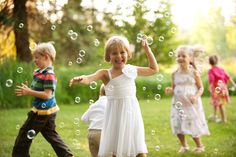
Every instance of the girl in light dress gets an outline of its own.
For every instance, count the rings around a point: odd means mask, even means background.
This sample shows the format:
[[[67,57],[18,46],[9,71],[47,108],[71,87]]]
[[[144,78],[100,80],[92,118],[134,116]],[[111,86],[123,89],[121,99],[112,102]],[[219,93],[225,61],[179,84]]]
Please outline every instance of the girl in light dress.
[[[105,49],[105,60],[111,63],[112,65],[110,69],[101,69],[92,74],[88,75],[79,76],[72,78],[70,82],[70,86],[76,83],[84,84],[88,84],[94,81],[100,80],[104,83],[105,87],[105,91],[107,98],[107,105],[105,110],[105,114],[104,125],[102,129],[99,151],[98,156],[101,157],[109,156],[120,157],[145,157],[147,152],[147,147],[145,141],[145,136],[143,120],[138,101],[136,97],[136,89],[135,80],[137,76],[148,76],[153,75],[158,72],[159,69],[155,58],[150,48],[147,43],[146,37],[144,37],[142,41],[142,45],[146,53],[148,61],[148,67],[143,67],[135,66],[127,64],[127,60],[131,58],[130,46],[128,41],[125,37],[121,36],[113,36],[106,42]]]
[[[172,77],[172,87],[167,87],[165,90],[166,94],[173,93],[172,103],[171,118],[171,125],[173,134],[177,136],[180,142],[181,146],[179,153],[185,152],[189,150],[189,147],[185,138],[185,135],[191,135],[197,147],[192,151],[199,153],[204,152],[205,148],[201,141],[201,135],[209,135],[208,125],[207,125],[203,109],[201,98],[203,91],[203,87],[199,72],[198,72],[194,63],[194,58],[197,57],[202,50],[198,47],[194,47],[183,45],[178,47],[176,51],[177,53],[177,60],[178,66],[177,70],[173,72]]]

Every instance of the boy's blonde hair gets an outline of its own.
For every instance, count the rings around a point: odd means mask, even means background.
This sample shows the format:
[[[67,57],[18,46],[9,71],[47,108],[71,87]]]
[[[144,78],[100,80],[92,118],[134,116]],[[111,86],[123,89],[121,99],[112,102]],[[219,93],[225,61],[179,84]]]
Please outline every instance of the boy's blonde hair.
[[[109,38],[105,45],[105,57],[104,55],[105,61],[110,62],[110,54],[112,51],[119,50],[125,50],[128,54],[128,58],[129,60],[132,56],[132,54],[130,50],[130,45],[127,39],[128,38],[126,38],[122,36],[116,36],[118,35],[114,36],[113,36]]]
[[[38,53],[36,54],[46,55],[46,54],[50,56],[50,58],[52,61],[53,62],[55,61],[56,53],[56,51],[52,43],[53,42],[49,42],[45,43],[39,43],[33,51],[33,55],[34,54]]]

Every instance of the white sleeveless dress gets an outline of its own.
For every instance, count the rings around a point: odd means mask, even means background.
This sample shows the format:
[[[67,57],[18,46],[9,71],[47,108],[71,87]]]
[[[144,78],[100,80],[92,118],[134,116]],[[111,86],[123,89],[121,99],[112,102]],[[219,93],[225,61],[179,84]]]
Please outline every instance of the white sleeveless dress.
[[[207,123],[205,117],[204,111],[203,109],[201,97],[198,98],[195,104],[192,104],[189,98],[190,98],[191,95],[195,95],[198,90],[196,84],[196,82],[194,78],[194,70],[190,68],[190,74],[185,74],[181,73],[178,71],[175,72],[174,77],[175,88],[174,89],[174,96],[172,100],[171,122],[171,126],[172,128],[173,134],[177,135],[178,134],[183,134],[190,135],[193,137],[199,137],[202,135],[207,135],[211,134],[209,132]]]
[[[144,126],[142,117],[138,101],[136,97],[136,89],[135,80],[137,76],[137,70],[134,66],[130,65],[126,65],[122,70],[123,74],[120,75],[114,78],[111,77],[111,73],[109,70],[108,72],[110,79],[109,83],[105,86],[105,90],[107,98],[107,105],[105,110],[104,125],[102,130],[99,151],[99,157],[103,157],[111,155],[116,155],[116,157],[134,157],[140,153],[147,153],[147,148],[145,142],[145,137]]]

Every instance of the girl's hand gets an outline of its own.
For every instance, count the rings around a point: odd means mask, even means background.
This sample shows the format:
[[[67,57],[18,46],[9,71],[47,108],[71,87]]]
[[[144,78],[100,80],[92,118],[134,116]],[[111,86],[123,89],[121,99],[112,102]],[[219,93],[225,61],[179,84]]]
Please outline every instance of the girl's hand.
[[[145,35],[143,35],[142,40],[142,45],[145,50],[147,50],[149,47],[147,41],[147,36]]]
[[[190,100],[192,104],[195,104],[197,100],[197,97],[195,96],[190,96]]]
[[[29,94],[31,90],[28,86],[28,82],[26,81],[25,83],[21,83],[21,86],[17,86],[17,88],[15,90],[16,95],[19,96],[29,95]]]
[[[79,77],[75,77],[71,79],[69,83],[69,87],[70,87],[74,84],[78,83],[83,80],[83,76],[77,76]]]
[[[165,90],[165,94],[169,94],[173,93],[173,91],[172,87],[166,87]]]

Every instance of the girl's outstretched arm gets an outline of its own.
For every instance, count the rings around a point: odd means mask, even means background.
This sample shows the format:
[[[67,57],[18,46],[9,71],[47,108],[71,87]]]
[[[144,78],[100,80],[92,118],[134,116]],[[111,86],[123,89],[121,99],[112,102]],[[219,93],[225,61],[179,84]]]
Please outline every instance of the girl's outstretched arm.
[[[147,58],[149,62],[149,66],[147,67],[137,67],[137,69],[138,75],[143,76],[149,76],[154,74],[158,72],[159,70],[159,68],[157,62],[153,53],[150,47],[148,46],[146,37],[144,37],[142,41],[142,45],[146,53]]]
[[[106,84],[108,82],[106,78],[107,73],[106,71],[108,70],[102,69],[99,70],[92,74],[88,75],[83,75],[75,77],[72,78],[69,83],[69,86],[73,86],[71,85],[79,83],[82,84],[88,84],[93,81],[102,80],[103,83]]]

